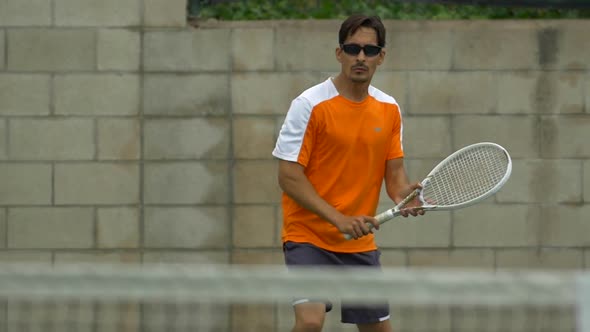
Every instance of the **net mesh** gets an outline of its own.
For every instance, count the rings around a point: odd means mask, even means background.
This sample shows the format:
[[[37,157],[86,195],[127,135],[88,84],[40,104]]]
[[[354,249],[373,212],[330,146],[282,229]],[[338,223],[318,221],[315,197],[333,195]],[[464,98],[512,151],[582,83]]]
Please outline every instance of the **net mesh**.
[[[441,206],[448,206],[467,202],[486,194],[500,183],[507,173],[510,162],[509,157],[504,150],[495,145],[489,144],[484,144],[475,146],[455,155],[433,173],[428,179],[428,181],[424,186],[422,193],[424,201],[431,204]]]
[[[538,332],[583,331],[576,328],[579,293],[575,274],[536,272],[501,272],[491,273],[451,270],[406,270],[386,269],[382,271],[336,270],[289,270],[275,266],[144,266],[135,268],[116,266],[76,266],[54,268],[23,266],[3,266],[0,272],[0,331],[161,331],[238,332],[291,331],[294,322],[291,301],[294,297],[307,296],[332,300],[335,306],[327,316],[323,331],[358,331],[354,325],[340,323],[340,303],[370,304],[388,302],[391,307],[391,322],[396,332],[452,332],[467,331]]]

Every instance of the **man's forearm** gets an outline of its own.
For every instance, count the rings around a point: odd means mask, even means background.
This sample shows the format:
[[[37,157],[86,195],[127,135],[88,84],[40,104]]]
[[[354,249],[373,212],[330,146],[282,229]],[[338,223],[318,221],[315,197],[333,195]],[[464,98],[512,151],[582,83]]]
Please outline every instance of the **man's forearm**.
[[[297,203],[306,209],[316,214],[322,218],[335,225],[335,220],[343,215],[319,195],[313,186],[305,176],[288,176],[284,175],[279,177],[279,184],[282,190]]]

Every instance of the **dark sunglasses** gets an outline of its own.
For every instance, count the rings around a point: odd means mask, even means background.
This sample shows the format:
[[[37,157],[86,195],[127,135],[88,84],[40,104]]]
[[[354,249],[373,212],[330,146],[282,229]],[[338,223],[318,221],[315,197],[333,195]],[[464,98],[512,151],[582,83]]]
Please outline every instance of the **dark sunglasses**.
[[[360,53],[361,49],[367,57],[372,57],[376,56],[381,53],[382,47],[374,45],[368,45],[362,46],[358,44],[344,44],[342,45],[341,46],[342,50],[347,54],[352,55],[357,55]]]

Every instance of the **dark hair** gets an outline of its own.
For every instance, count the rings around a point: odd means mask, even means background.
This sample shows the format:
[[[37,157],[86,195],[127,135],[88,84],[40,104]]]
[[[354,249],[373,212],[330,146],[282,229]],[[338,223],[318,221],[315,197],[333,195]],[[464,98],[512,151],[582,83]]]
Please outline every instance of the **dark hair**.
[[[386,36],[385,28],[381,20],[378,16],[368,16],[359,14],[357,15],[353,15],[347,18],[342,24],[339,33],[339,44],[342,45],[348,37],[352,35],[361,27],[366,27],[371,28],[375,30],[377,34],[378,46],[385,47],[385,34]]]

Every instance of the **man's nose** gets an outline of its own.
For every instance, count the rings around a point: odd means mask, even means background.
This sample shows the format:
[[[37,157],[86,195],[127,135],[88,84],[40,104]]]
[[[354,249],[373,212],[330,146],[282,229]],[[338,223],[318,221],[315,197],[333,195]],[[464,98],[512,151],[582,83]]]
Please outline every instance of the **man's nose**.
[[[366,56],[364,52],[365,51],[361,49],[357,56],[357,60],[359,61],[363,61],[363,63],[366,59]]]

